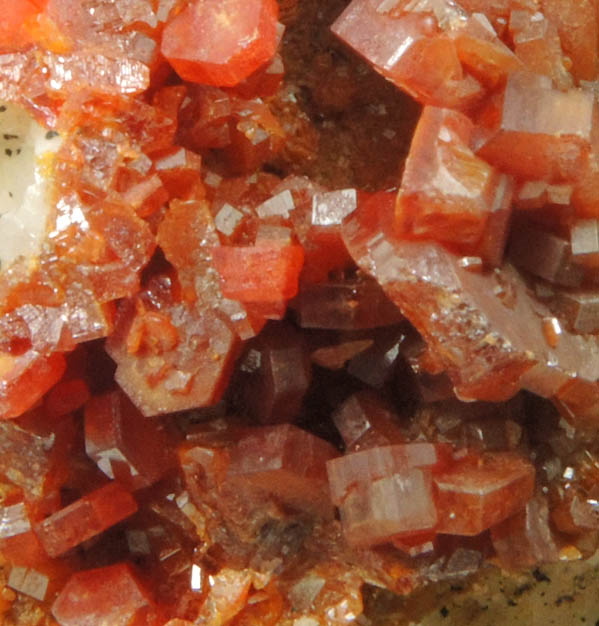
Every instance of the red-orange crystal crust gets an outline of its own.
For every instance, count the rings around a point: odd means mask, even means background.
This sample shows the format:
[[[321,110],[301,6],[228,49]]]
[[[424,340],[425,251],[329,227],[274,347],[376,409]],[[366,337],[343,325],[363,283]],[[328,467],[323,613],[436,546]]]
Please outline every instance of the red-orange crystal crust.
[[[31,162],[49,190],[41,199],[43,230],[40,246],[0,266],[0,555],[0,622],[73,626],[276,626],[350,623],[364,612],[368,584],[404,594],[428,583],[473,572],[487,558],[511,570],[559,560],[565,554],[591,555],[597,548],[599,484],[599,304],[597,269],[599,265],[599,6],[595,0],[528,0],[524,2],[464,0],[279,0],[0,0],[0,134],[6,144],[0,165],[5,205],[12,196],[3,167],[25,141],[1,115],[19,106],[58,147]]]

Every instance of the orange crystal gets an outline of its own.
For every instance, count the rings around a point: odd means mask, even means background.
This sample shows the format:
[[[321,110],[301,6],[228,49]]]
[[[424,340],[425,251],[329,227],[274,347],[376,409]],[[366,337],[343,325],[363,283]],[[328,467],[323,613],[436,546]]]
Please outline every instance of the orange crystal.
[[[517,511],[531,498],[534,485],[534,467],[528,462],[520,458],[503,453],[488,453],[481,457],[467,457],[446,472],[433,478],[435,488],[437,509],[439,513],[438,532],[462,535],[476,535],[504,520]]]
[[[103,623],[113,626],[128,626],[132,624],[147,626],[154,624],[154,603],[131,566],[125,563],[120,563],[115,565],[79,572],[72,576],[52,606],[52,613],[61,626],[96,626]]]
[[[117,483],[109,483],[46,518],[35,526],[34,530],[48,555],[55,557],[60,555],[86,540],[102,532],[108,528],[136,512],[137,505],[131,494]]]
[[[278,9],[275,0],[195,0],[166,25],[162,40],[161,51],[181,77],[192,82],[221,86],[234,86],[246,78],[273,57],[276,47],[276,25]]]
[[[122,302],[117,319],[115,332],[107,343],[107,350],[117,364],[116,380],[143,414],[149,416],[208,405],[216,401],[224,391],[233,362],[238,337],[225,322],[210,309],[199,309],[187,302],[179,300],[176,283],[170,276],[156,276],[147,290],[143,291],[137,301]]]
[[[404,234],[462,245],[475,245],[481,238],[490,215],[495,207],[503,205],[506,186],[502,181],[503,175],[474,154],[470,148],[474,126],[466,116],[452,110],[425,107],[413,138],[397,200],[396,217],[399,231]]]
[[[238,247],[224,246],[213,249],[213,263],[221,278],[221,287],[225,297],[244,302],[275,302],[292,298],[297,293],[299,276],[304,260],[303,247],[296,245],[284,245],[266,243],[261,245]]]
[[[571,181],[575,179],[587,159],[590,146],[593,112],[593,99],[590,93],[573,89],[563,92],[552,87],[551,81],[548,77],[524,73],[514,73],[509,76],[504,92],[488,104],[480,119],[480,138],[475,140],[476,152],[483,158],[500,169],[521,179],[536,180],[540,179],[555,182]]]
[[[332,26],[332,31],[372,64],[377,71],[412,95],[422,103],[436,106],[462,108],[470,106],[482,96],[483,89],[476,79],[463,71],[454,40],[439,33],[439,28],[433,15],[427,11],[403,11],[380,0],[353,0]]]

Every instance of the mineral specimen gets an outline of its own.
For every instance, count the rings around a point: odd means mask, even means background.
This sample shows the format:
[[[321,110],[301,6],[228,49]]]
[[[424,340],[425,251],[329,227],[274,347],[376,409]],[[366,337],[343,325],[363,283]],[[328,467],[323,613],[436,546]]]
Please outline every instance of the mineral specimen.
[[[599,524],[599,280],[599,95],[598,8],[592,0],[330,0],[0,0],[0,571],[0,622],[13,625],[108,626],[309,626],[371,622],[368,585],[400,593],[443,580],[460,584],[488,558],[511,570],[596,552]]]

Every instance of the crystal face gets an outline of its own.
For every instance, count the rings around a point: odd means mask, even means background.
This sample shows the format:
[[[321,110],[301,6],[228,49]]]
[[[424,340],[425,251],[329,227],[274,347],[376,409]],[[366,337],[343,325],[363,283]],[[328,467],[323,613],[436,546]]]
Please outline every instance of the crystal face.
[[[271,0],[253,0],[249,2],[208,0],[204,2],[193,2],[167,25],[162,40],[161,51],[183,79],[193,82],[223,86],[235,86],[272,58],[276,47],[276,32],[277,4]]]
[[[388,623],[389,592],[405,594],[436,583],[462,589],[479,569],[519,570],[595,554],[599,527],[599,219],[598,8],[591,0],[332,0],[326,3],[309,0],[0,0],[0,579],[0,622],[20,626],[42,623],[76,626],[279,626]]]

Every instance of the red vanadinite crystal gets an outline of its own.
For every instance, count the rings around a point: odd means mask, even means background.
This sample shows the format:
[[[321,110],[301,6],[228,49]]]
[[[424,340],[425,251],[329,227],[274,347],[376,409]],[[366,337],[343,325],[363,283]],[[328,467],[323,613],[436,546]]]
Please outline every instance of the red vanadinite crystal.
[[[276,24],[278,9],[274,0],[194,0],[166,26],[162,40],[162,52],[182,78],[194,82],[222,86],[234,86],[247,77],[273,57],[276,46]]]
[[[114,392],[104,395],[95,397],[85,406],[85,442],[86,452],[107,476],[116,480],[130,490],[146,487],[157,481],[172,465],[167,437],[159,422],[144,418],[125,395],[120,392]]]
[[[72,576],[52,606],[52,613],[61,626],[97,626],[101,624],[111,624],[111,626],[127,626],[134,624],[149,626],[157,623],[153,617],[154,603],[130,565],[124,563],[77,573]]]
[[[428,582],[464,579],[488,559],[511,571],[595,553],[598,545],[599,451],[599,111],[599,9],[596,0],[277,0],[0,0],[0,231],[6,235],[0,248],[0,567],[0,624],[79,626],[308,626],[389,621],[362,598],[364,584],[405,594]]]
[[[56,353],[46,357],[32,350],[22,355],[16,356],[4,354],[0,356],[0,364],[2,379],[2,383],[0,387],[0,418],[12,418],[17,417],[33,406],[61,377],[66,367],[64,357],[60,354]],[[27,394],[23,394],[23,389],[27,389]]]
[[[117,483],[110,483],[76,501],[43,520],[34,529],[45,551],[51,556],[58,556],[88,539],[98,534],[131,515],[137,510],[137,505],[131,494]]]
[[[235,446],[227,449],[204,446],[196,446],[182,451],[181,457],[188,487],[192,493],[216,487],[221,498],[232,499],[232,494],[245,494],[249,504],[254,498],[259,502],[271,498],[295,510],[310,512],[330,519],[332,515],[332,506],[327,493],[325,463],[338,454],[331,445],[317,437],[290,424],[282,424],[252,429],[247,432],[239,432],[234,438]]]
[[[503,196],[506,192],[505,176],[474,154],[471,149],[474,126],[466,116],[451,110],[426,107],[421,116],[413,138],[398,197],[396,218],[400,231],[408,235],[473,247],[481,238],[493,209],[505,203]]]
[[[16,48],[24,47],[31,43],[31,39],[26,30],[26,25],[34,19],[40,12],[40,8],[34,0],[3,0],[0,4],[0,48]]]
[[[467,458],[459,462],[452,468],[433,479],[436,490],[437,511],[439,511],[438,532],[462,535],[476,535],[507,518],[521,508],[532,496],[534,484],[534,469],[532,465],[520,459],[506,455],[490,453],[482,457]]]
[[[276,302],[294,297],[297,293],[299,275],[303,264],[304,254],[302,247],[297,245],[282,245],[265,243],[251,247],[221,247],[213,250],[213,263],[221,278],[222,291],[225,297],[244,302]]]

